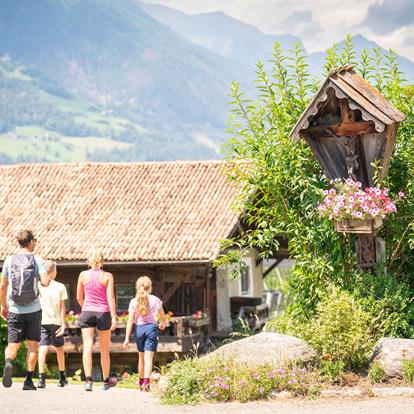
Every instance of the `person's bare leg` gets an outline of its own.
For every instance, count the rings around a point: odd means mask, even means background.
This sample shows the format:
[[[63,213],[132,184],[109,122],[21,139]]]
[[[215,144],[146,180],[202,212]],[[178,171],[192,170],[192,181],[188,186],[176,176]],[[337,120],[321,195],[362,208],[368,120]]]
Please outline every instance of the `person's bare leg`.
[[[144,377],[149,379],[151,376],[153,368],[154,352],[149,351],[145,351],[144,360],[145,360]]]
[[[5,359],[9,359],[14,360],[16,357],[19,350],[21,346],[21,343],[9,343],[5,350]]]
[[[47,345],[43,345],[39,347],[38,365],[39,371],[39,375],[45,373],[45,369],[46,359],[48,351],[48,347]]]
[[[27,361],[27,371],[32,373],[35,369],[37,361],[38,355],[39,343],[35,341],[27,341],[28,354]]]
[[[86,377],[92,377],[92,356],[94,337],[95,328],[94,327],[90,328],[82,328],[83,350],[83,354],[82,358],[85,376]]]
[[[21,343],[9,343],[5,350],[5,363],[3,372],[3,376],[2,383],[4,387],[8,388],[12,386],[12,382],[13,370],[12,361],[16,358],[18,351],[21,347]]]
[[[99,348],[101,364],[102,372],[104,381],[109,377],[110,369],[110,346],[111,334],[111,330],[104,330],[102,331],[98,331],[99,335]]]
[[[139,352],[138,366],[139,378],[142,379],[145,377],[145,353],[143,352]]]
[[[65,362],[64,347],[62,346],[56,348],[56,352],[58,365],[58,368],[60,372],[65,371]],[[39,361],[39,365],[40,367],[40,363]]]

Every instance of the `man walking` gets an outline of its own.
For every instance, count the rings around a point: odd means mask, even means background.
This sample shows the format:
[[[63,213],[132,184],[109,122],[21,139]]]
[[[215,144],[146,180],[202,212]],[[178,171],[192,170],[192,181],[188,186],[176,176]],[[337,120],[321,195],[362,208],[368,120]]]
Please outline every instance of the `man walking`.
[[[27,373],[23,386],[23,390],[36,390],[32,378],[37,360],[40,337],[42,312],[39,297],[38,284],[39,280],[44,287],[50,283],[45,268],[45,263],[41,258],[33,254],[36,244],[36,240],[32,232],[28,230],[23,230],[18,233],[16,238],[20,249],[14,255],[7,257],[3,265],[0,289],[1,317],[8,321],[8,345],[5,351],[5,364],[2,383],[4,387],[9,388],[12,384],[13,368],[12,364],[23,341],[27,340]]]

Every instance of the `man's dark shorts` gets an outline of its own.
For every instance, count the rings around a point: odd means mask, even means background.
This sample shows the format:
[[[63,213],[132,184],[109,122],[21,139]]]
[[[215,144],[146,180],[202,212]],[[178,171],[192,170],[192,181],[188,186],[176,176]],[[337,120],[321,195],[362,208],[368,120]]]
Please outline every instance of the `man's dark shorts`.
[[[158,325],[153,323],[149,323],[145,324],[136,326],[136,340],[138,352],[142,352],[147,351],[155,352],[157,351],[159,331],[158,329]]]
[[[52,345],[57,348],[62,347],[64,344],[64,339],[63,335],[59,336],[56,336],[56,332],[60,327],[59,325],[55,325],[49,324],[51,325],[42,325],[41,328],[41,335],[40,346],[47,346]]]
[[[8,322],[8,343],[20,343],[26,340],[39,342],[41,337],[41,327],[42,311],[40,310],[33,313],[17,314],[9,312],[7,320]]]
[[[80,326],[82,329],[95,327],[99,330],[110,330],[112,323],[111,316],[110,312],[100,312],[86,311],[82,311],[80,317]]]

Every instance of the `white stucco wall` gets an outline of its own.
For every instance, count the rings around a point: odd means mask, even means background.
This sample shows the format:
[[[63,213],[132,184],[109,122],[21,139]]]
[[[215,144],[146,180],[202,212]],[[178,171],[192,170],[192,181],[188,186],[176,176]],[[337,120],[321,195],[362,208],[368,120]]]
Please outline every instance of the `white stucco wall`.
[[[243,259],[248,267],[250,280],[249,287],[249,291],[246,293],[242,293],[241,288],[241,279],[233,280],[229,280],[229,266],[222,266],[216,269],[217,299],[217,331],[227,331],[231,329],[230,298],[240,296],[262,298],[263,292],[263,270],[262,261],[257,267],[256,265],[257,253],[252,249]]]

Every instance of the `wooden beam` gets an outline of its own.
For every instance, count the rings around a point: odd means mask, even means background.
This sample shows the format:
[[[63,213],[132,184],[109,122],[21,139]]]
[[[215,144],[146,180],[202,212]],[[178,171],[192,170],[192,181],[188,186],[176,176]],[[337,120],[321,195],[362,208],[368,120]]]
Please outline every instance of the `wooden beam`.
[[[310,127],[305,130],[312,138],[316,138],[329,135],[328,130],[329,130],[338,136],[348,136],[366,134],[371,133],[375,133],[375,127],[373,121],[360,121],[356,122],[344,123],[339,123],[328,125],[322,125],[318,126]]]
[[[162,301],[164,305],[171,299],[174,294],[180,287],[182,283],[182,281],[178,281],[172,285],[164,295],[162,298]]]
[[[263,272],[263,278],[267,276],[270,272],[280,264],[284,259],[276,259],[274,263],[266,269],[267,270]]]
[[[355,121],[355,113],[350,108],[347,99],[342,99],[338,102],[340,102],[340,107],[342,123],[346,124],[347,123],[351,123]]]

